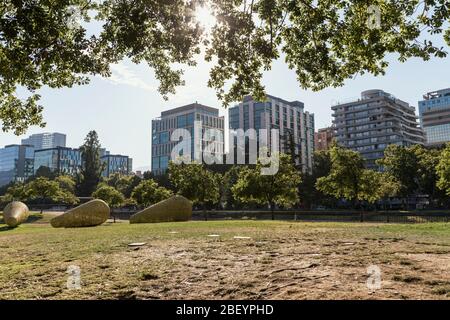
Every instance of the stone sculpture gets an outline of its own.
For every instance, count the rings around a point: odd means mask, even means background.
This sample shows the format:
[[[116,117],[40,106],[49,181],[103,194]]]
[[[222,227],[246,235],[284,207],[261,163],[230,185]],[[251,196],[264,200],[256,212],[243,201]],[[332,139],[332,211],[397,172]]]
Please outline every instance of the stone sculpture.
[[[29,216],[29,210],[27,206],[23,203],[18,201],[15,201],[10,203],[4,208],[3,213],[3,219],[6,224],[10,227],[16,227],[27,220]]]
[[[180,195],[176,195],[168,199],[155,204],[148,208],[131,216],[130,221],[131,224],[140,223],[151,223],[179,221],[189,221],[192,217],[192,202]]]
[[[95,199],[70,210],[61,215],[54,218],[50,221],[51,225],[56,228],[67,228],[90,227],[100,225],[104,223],[108,219],[110,215],[110,209],[106,202],[98,199]]]

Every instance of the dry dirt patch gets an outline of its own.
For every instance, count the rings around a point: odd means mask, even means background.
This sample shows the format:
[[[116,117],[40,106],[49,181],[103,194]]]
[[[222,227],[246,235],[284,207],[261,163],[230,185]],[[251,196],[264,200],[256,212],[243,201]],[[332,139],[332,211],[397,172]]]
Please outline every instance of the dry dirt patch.
[[[27,226],[9,233],[0,232],[0,242],[3,248],[0,252],[0,298],[20,298],[55,299],[66,298],[99,299],[105,298],[122,299],[448,299],[450,279],[448,275],[450,254],[450,233],[447,225],[437,224],[432,227],[391,226],[363,224],[262,222],[250,221],[229,221],[225,222],[198,222],[150,225],[107,224],[101,227],[75,230],[57,230],[42,226]],[[81,271],[82,286],[80,290],[66,289],[67,269],[69,265],[78,265]],[[381,270],[382,285],[380,290],[369,290],[366,284],[369,265],[378,265]],[[142,247],[128,247],[132,242],[146,242]],[[211,238],[211,233],[221,236]]]

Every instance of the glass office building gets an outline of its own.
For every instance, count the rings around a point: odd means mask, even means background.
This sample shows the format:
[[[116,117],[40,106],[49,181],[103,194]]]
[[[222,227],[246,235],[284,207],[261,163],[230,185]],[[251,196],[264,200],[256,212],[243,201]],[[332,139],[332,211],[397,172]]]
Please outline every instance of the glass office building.
[[[32,176],[34,172],[34,150],[33,146],[27,145],[9,145],[0,149],[0,186],[6,185],[11,182],[19,181],[22,182]]]
[[[191,135],[191,159],[201,159],[202,150],[206,147],[204,146],[214,144],[213,148],[218,151],[216,156],[223,157],[224,151],[224,117],[220,117],[218,109],[196,103],[169,110],[161,113],[161,117],[152,121],[152,172],[157,175],[162,174],[166,171],[171,160],[171,153],[173,149],[179,142],[177,141],[171,141],[171,136],[173,131],[180,128],[187,129]],[[201,121],[201,137],[198,141],[194,141],[194,121]],[[217,129],[220,133],[219,137],[211,137],[205,129]]]
[[[108,177],[114,173],[118,173],[122,175],[128,175],[132,174],[132,159],[127,156],[119,155],[112,155],[107,152],[106,151],[105,155],[101,156],[101,161],[106,165],[102,173],[102,177]]]
[[[250,96],[245,97],[243,102],[229,109],[229,126],[230,130],[242,129],[246,131],[254,128],[259,136],[259,129],[267,129],[269,133],[271,129],[279,129],[279,134],[280,140],[278,143],[281,152],[291,152],[287,148],[287,140],[291,136],[295,145],[296,160],[297,164],[302,166],[302,171],[312,171],[312,158],[314,151],[314,115],[304,110],[304,104],[299,101],[288,101],[268,94],[265,102],[256,101]],[[237,147],[237,140],[235,136],[233,145],[234,153]],[[245,152],[247,162],[249,158],[248,152],[249,152],[247,145]],[[267,140],[270,148],[272,138],[268,135]]]
[[[21,145],[29,145],[33,146],[37,150],[54,148],[59,147],[66,147],[66,135],[59,133],[41,133],[39,134],[34,134],[25,139],[22,139]]]
[[[450,88],[428,93],[423,96],[423,100],[418,102],[419,108],[420,122],[425,132],[426,138],[426,143],[429,145],[439,145],[450,141]]]
[[[365,158],[367,167],[373,169],[380,169],[376,162],[376,160],[384,157],[384,151],[389,144],[396,144],[402,146],[410,146],[416,144],[424,144],[425,140],[423,130],[419,127],[414,107],[403,101],[396,98],[392,95],[381,90],[370,90],[362,92],[360,100],[338,104],[332,107],[333,112],[333,123],[335,127],[335,138],[338,144],[358,152]]]
[[[36,150],[34,154],[34,174],[41,167],[47,167],[53,172],[61,174],[75,175],[80,170],[81,164],[81,154],[79,150],[70,148],[62,147],[57,147],[48,149]]]

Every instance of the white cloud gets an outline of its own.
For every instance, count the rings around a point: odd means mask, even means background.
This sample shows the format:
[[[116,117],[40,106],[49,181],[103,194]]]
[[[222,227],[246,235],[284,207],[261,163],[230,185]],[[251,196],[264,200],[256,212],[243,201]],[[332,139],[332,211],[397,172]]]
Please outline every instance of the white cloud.
[[[101,78],[107,81],[116,85],[126,85],[138,88],[149,91],[156,91],[157,88],[150,84],[140,77],[126,65],[122,63],[118,63],[120,64],[115,64],[110,66],[112,74],[109,78]]]

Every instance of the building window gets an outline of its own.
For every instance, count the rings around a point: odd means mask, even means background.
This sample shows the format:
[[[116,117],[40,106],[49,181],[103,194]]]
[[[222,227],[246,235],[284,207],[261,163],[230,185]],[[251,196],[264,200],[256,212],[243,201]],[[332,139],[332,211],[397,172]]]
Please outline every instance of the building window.
[[[160,169],[167,169],[168,167],[169,160],[168,156],[161,156],[160,159]]]
[[[165,144],[169,142],[169,132],[165,131],[166,132],[162,132],[161,131],[159,140],[160,142],[158,143],[162,144]]]

